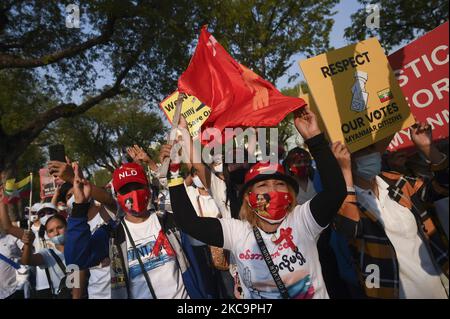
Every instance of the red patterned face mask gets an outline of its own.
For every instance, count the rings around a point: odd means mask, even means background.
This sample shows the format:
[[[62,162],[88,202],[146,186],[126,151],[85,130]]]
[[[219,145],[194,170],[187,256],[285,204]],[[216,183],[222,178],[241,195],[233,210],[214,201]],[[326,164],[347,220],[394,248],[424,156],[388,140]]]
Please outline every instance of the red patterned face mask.
[[[300,178],[306,177],[307,175],[307,166],[303,165],[302,166],[298,166],[292,165],[289,169],[292,173]]]
[[[142,216],[147,210],[147,206],[149,201],[150,195],[150,191],[147,189],[139,189],[130,192],[124,195],[118,194],[117,199],[119,204],[125,212],[130,214],[134,216]]]
[[[287,210],[289,206],[293,201],[291,194],[287,192],[272,191],[272,192],[262,194],[258,194],[251,192],[249,194],[249,204],[258,217],[262,219],[271,224],[278,224],[283,221],[287,214]]]

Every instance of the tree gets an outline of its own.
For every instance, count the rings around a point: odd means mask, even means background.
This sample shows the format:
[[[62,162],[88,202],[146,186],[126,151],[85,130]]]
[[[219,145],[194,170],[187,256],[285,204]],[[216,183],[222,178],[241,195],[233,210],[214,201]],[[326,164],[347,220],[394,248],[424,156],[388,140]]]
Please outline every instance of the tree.
[[[278,127],[279,135],[279,140],[284,146],[287,142],[287,140],[293,136],[300,136],[295,127],[293,123],[293,115],[289,114],[283,121],[279,123]],[[281,90],[281,93],[287,96],[299,97],[300,93],[300,85],[303,93],[308,93],[308,88],[306,82],[303,81],[292,87],[288,87]]]
[[[69,118],[83,113],[104,100],[128,93],[133,93],[150,100],[156,101],[172,90],[177,77],[182,68],[180,61],[188,61],[189,45],[195,36],[194,31],[189,22],[194,18],[194,6],[176,0],[156,1],[106,0],[86,2],[80,7],[82,29],[70,29],[65,26],[66,6],[73,1],[43,1],[33,0],[23,1],[5,0],[0,3],[0,74],[6,77],[19,70],[28,75],[31,83],[40,83],[34,87],[40,94],[32,95],[19,107],[28,111],[30,104],[36,104],[35,97],[48,97],[56,103],[46,104],[36,115],[19,122],[12,128],[4,126],[3,115],[0,128],[0,171],[10,168],[44,129],[60,118]],[[1,100],[2,109],[12,109],[14,104]],[[98,85],[99,73],[106,75],[103,85]],[[73,96],[82,94],[77,99]]]
[[[308,56],[313,56],[328,50],[329,46],[329,35],[333,24],[332,15],[334,15],[333,8],[340,0],[291,0],[287,1],[267,0],[220,0],[216,1],[202,0],[202,13],[203,21],[208,24],[217,39],[230,53],[238,61],[273,83],[286,72],[286,71],[294,62],[290,60],[291,56],[297,53],[302,53]]]
[[[419,0],[358,0],[362,6],[357,12],[351,16],[352,21],[352,25],[345,29],[345,37],[352,41],[361,41],[368,37],[378,36],[382,44],[386,50],[390,50],[394,46],[404,44],[429,31],[430,31],[448,20],[449,16],[449,4],[448,0],[431,0],[427,1]],[[379,4],[380,13],[380,19],[379,28],[371,29],[366,26],[366,20],[370,13],[366,12],[366,6],[369,4]]]
[[[15,73],[22,72],[30,82],[30,95],[18,106],[25,111],[24,120],[15,122],[14,127],[5,125],[2,118],[0,129],[0,171],[14,166],[30,144],[46,129],[54,127],[57,120],[80,115],[102,102],[119,96],[145,99],[154,105],[175,88],[177,79],[187,65],[201,25],[208,23],[220,42],[225,45],[233,56],[272,82],[281,77],[292,64],[289,59],[293,54],[301,52],[307,55],[314,55],[328,49],[329,35],[333,22],[332,9],[338,0],[265,1],[261,0],[196,0],[188,2],[172,0],[159,1],[155,0],[112,0],[84,1],[80,7],[80,29],[66,27],[66,6],[74,1],[2,0],[0,4],[0,76],[14,77]],[[13,100],[0,100],[3,110],[9,110],[17,105]]]
[[[121,161],[121,153],[126,147],[137,144],[147,149],[154,142],[160,141],[163,136],[164,130],[163,124],[158,114],[149,110],[141,100],[118,99],[107,103],[103,103],[81,115],[70,119],[61,120],[56,127],[47,133],[48,139],[54,143],[63,143],[66,147],[67,153],[73,160],[77,160],[83,168],[88,169],[97,166],[107,169],[111,173],[118,167]]]

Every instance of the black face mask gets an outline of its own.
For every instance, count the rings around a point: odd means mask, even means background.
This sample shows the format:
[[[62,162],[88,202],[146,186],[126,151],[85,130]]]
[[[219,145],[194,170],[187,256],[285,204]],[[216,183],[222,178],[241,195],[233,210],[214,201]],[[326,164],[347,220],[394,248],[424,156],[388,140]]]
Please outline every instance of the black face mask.
[[[233,184],[240,185],[244,184],[245,176],[247,169],[243,168],[239,168],[239,169],[229,173],[230,177],[230,179]]]

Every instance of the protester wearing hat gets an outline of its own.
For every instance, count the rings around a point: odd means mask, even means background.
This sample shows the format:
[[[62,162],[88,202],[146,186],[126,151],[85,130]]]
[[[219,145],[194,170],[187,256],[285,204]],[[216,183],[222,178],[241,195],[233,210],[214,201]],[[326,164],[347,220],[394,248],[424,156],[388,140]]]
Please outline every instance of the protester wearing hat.
[[[136,163],[125,163],[113,172],[113,186],[117,194],[117,201],[121,209],[125,212],[125,216],[116,223],[112,221],[107,225],[102,225],[92,235],[87,220],[88,200],[91,195],[91,185],[77,173],[74,180],[74,203],[72,213],[68,221],[69,225],[67,233],[68,243],[65,253],[67,261],[84,269],[97,265],[108,256],[110,261],[111,298],[151,299],[196,298],[207,297],[203,294],[201,279],[198,279],[198,269],[193,269],[196,264],[192,257],[192,248],[188,245],[188,241],[176,228],[168,213],[161,217],[147,208],[151,197],[146,174],[142,167]]]
[[[279,163],[257,163],[246,174],[240,196],[243,201],[240,213],[241,220],[208,218],[198,217],[189,200],[182,182],[176,179],[169,182],[173,208],[177,225],[193,237],[205,243],[230,250],[237,262],[239,275],[245,298],[328,298],[327,290],[323,283],[316,242],[321,232],[333,219],[346,195],[346,186],[338,163],[319,128],[314,114],[306,109],[295,114],[295,124],[297,129],[304,138],[316,161],[323,180],[323,189],[312,200],[298,206],[295,201],[298,184],[292,177],[286,174],[284,169]],[[341,143],[334,143],[332,148],[340,162],[349,162],[349,153]],[[272,262],[274,266],[268,267]]]
[[[49,284],[53,298],[62,299],[70,299],[79,294],[79,287],[74,287],[73,290],[78,292],[72,292],[72,289],[66,286],[67,265],[64,256],[64,246],[66,242],[65,231],[66,233],[67,224],[66,219],[62,216],[58,214],[54,214],[48,218],[45,224],[45,230],[49,240],[53,243],[54,247],[46,247],[41,249],[34,253],[32,247],[35,237],[33,232],[25,231],[22,240],[24,246],[22,254],[21,263],[25,265],[37,266],[43,269],[47,269],[49,273],[48,277],[49,281]]]
[[[317,186],[315,180],[318,174],[315,174],[314,168],[312,166],[312,159],[310,154],[306,150],[299,147],[295,147],[294,149],[290,150],[286,158],[283,163],[285,168],[286,172],[294,178],[298,182],[299,186],[297,198],[297,203],[302,204],[311,199],[315,196],[317,192],[316,190]]]
[[[48,207],[44,207],[44,203],[35,203],[31,208],[29,218],[32,223],[31,229],[34,234],[35,239],[33,243],[34,251],[39,251],[43,249],[47,248],[48,243],[49,239],[45,231],[45,223],[48,218],[56,212],[52,206],[46,205]],[[47,275],[45,270],[38,267],[32,267],[32,270],[35,276],[35,288],[32,294],[32,298],[39,299],[48,299],[52,298],[52,293],[50,290],[49,279],[50,279]],[[46,214],[48,211],[49,215]]]

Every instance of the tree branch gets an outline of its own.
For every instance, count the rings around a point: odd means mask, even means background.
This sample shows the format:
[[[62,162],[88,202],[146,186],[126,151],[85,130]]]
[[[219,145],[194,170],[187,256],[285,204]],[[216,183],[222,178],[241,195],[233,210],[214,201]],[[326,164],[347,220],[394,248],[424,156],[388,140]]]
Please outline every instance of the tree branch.
[[[0,54],[0,69],[11,68],[33,68],[50,64],[55,63],[65,58],[71,57],[94,46],[108,42],[114,31],[114,27],[117,17],[109,17],[101,35],[92,39],[88,40],[83,43],[67,48],[63,50],[51,53],[38,58],[34,58],[26,59],[6,54]]]
[[[30,141],[34,139],[46,128],[48,124],[60,118],[67,118],[84,113],[85,112],[105,99],[111,98],[120,93],[121,84],[124,79],[137,60],[140,52],[137,52],[129,58],[123,70],[119,73],[113,86],[105,90],[100,94],[89,99],[78,106],[73,103],[65,104],[61,104],[49,110],[37,117],[37,119],[27,125],[13,136],[14,140],[18,139]]]

